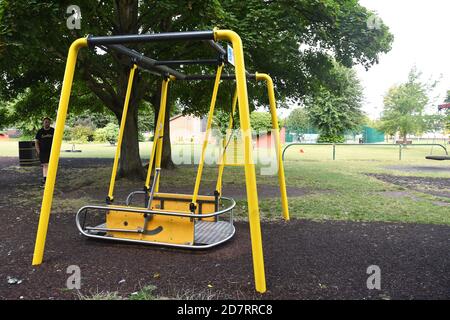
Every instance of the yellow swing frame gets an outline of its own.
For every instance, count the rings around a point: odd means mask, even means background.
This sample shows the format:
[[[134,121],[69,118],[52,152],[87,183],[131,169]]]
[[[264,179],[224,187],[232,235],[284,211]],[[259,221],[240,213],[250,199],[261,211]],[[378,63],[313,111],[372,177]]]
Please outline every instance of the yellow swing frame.
[[[261,293],[266,292],[266,286],[261,232],[255,169],[252,152],[252,141],[244,59],[242,41],[238,34],[230,30],[216,30],[211,31],[181,32],[158,34],[81,38],[73,42],[69,49],[56,122],[53,146],[50,157],[48,174],[43,197],[32,264],[37,265],[42,264],[54,189],[64,128],[78,53],[80,49],[89,45],[103,45],[113,47],[120,43],[127,43],[166,40],[201,40],[214,42],[221,40],[231,42],[233,49],[233,56],[235,65],[236,99],[239,103],[238,109],[244,146],[244,164],[246,183],[255,283],[256,290]],[[190,213],[180,212],[174,209],[161,208],[162,202],[159,207],[152,210],[132,207],[107,206],[108,215],[126,215],[126,219],[130,219],[138,213],[143,217],[150,214],[154,221],[159,214],[172,220],[172,226],[179,226],[179,219],[185,219],[187,224],[201,216],[207,218],[218,216],[214,214],[198,214],[198,203],[206,198],[198,195],[199,186],[203,167],[204,153],[207,142],[207,135],[202,148],[202,160],[199,166],[193,195],[187,195],[165,194],[173,197],[190,201]],[[276,109],[272,79],[266,74],[256,74],[256,80],[266,80],[268,91],[273,127],[275,131],[275,136],[280,186],[284,219],[289,220],[283,165],[281,155]],[[157,174],[161,161],[163,129],[163,125],[156,128],[151,160],[145,186],[147,195],[150,184],[150,172],[153,166],[153,154],[155,154],[155,173],[153,193],[156,201],[161,194],[159,190],[159,174]],[[118,161],[120,154],[120,148],[130,95],[136,65],[132,66],[124,107],[124,112],[121,123],[121,132],[114,161],[113,172],[111,178],[108,199],[112,202],[114,198],[113,192]],[[160,114],[158,116],[158,124],[164,124],[165,106],[167,95],[168,81],[178,79],[173,74],[163,80]],[[222,67],[220,66],[217,73],[211,105],[213,111]],[[209,113],[208,121],[210,129],[213,112]],[[138,62],[143,64],[149,61],[138,58]],[[118,228],[117,233],[128,232]],[[150,201],[148,205],[151,209],[154,203]],[[223,172],[223,166],[218,170]],[[212,43],[213,47],[218,45]]]

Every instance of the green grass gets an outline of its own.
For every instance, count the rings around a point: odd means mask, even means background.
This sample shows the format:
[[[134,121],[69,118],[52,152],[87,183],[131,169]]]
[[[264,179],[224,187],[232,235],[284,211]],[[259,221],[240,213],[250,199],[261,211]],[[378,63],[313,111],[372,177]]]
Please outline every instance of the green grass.
[[[289,205],[291,217],[318,220],[385,221],[445,224],[450,224],[449,199],[430,195],[425,190],[409,190],[404,187],[382,182],[366,174],[371,173],[387,174],[399,176],[418,176],[436,178],[450,178],[450,171],[429,172],[425,171],[404,171],[394,168],[400,166],[448,168],[450,162],[425,161],[424,156],[431,150],[427,147],[411,147],[403,151],[404,161],[397,160],[398,151],[396,147],[339,147],[337,160],[327,160],[325,155],[330,156],[331,147],[325,146],[295,146],[286,153],[285,168],[287,187],[306,189],[308,194],[299,197],[289,196]],[[61,212],[75,210],[85,203],[98,201],[100,199],[89,199],[87,195],[70,198],[70,192],[88,185],[107,191],[111,168],[64,169],[60,171],[70,183],[70,189],[66,186],[62,193],[55,193],[54,210]],[[172,186],[189,185],[193,187],[197,168],[189,165],[179,165],[176,170],[162,171],[161,180],[161,190],[169,191]],[[272,198],[260,199],[261,219],[279,219],[281,215],[281,206],[278,193]],[[112,157],[115,149],[107,145],[87,144],[76,146],[84,151],[80,154],[64,154],[64,156],[79,156]],[[17,205],[39,207],[41,190],[29,190],[25,187],[18,196]],[[245,180],[244,167],[227,167],[223,178],[225,184],[243,185]],[[205,166],[202,183],[211,184],[217,180],[217,166]],[[257,166],[257,184],[278,185],[278,177],[271,175],[261,175],[261,167]],[[247,205],[245,200],[239,200],[235,212],[238,219],[247,219]],[[9,152],[17,147],[15,143],[0,142],[2,152]],[[134,190],[135,183],[121,179],[116,183],[127,189]],[[174,152],[184,151],[192,147],[175,145]],[[148,144],[142,144],[141,155],[150,150]],[[25,175],[29,169],[16,169]],[[58,185],[64,185],[63,181],[58,181]],[[392,192],[400,196],[391,196]],[[300,147],[305,152],[299,153]],[[439,150],[435,148],[436,155]],[[68,198],[64,192],[69,193]]]

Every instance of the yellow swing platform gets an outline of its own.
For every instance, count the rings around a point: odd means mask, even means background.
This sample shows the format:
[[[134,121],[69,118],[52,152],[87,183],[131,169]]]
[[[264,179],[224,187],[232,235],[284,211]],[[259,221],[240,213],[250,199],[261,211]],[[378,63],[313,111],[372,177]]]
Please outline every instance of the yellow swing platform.
[[[269,98],[278,168],[278,175],[284,219],[289,219],[286,189],[280,143],[273,84],[269,75],[260,73],[250,74],[245,69],[241,38],[232,30],[215,30],[211,31],[176,32],[172,33],[94,37],[81,38],[73,42],[69,50],[56,123],[52,152],[50,156],[48,175],[43,198],[32,265],[38,265],[42,263],[62,139],[78,52],[81,47],[98,47],[108,52],[112,50],[121,55],[129,57],[131,66],[114,161],[106,206],[86,205],[76,213],[76,225],[81,234],[90,238],[104,239],[191,249],[205,249],[219,245],[232,238],[235,233],[233,222],[233,210],[236,204],[234,199],[222,196],[222,177],[226,161],[227,136],[223,141],[224,150],[220,157],[217,184],[213,195],[198,195],[202,176],[206,150],[209,138],[217,95],[221,80],[235,80],[236,85],[229,125],[229,131],[233,126],[233,114],[238,109],[244,157],[244,164],[251,239],[256,290],[262,293],[266,291],[265,276],[255,170],[252,153],[252,138],[246,82],[247,78],[265,81]],[[177,80],[208,80],[215,79],[202,150],[194,187],[193,194],[160,193],[161,162],[164,133],[164,125],[169,82]],[[131,192],[123,205],[114,204],[114,188],[124,130],[135,73],[137,68],[162,76],[161,101],[144,189]],[[216,59],[158,61],[128,48],[124,44],[165,41],[203,41],[210,45],[219,55]],[[215,75],[187,75],[172,68],[171,65],[208,64],[218,66]],[[234,65],[234,74],[221,74],[225,63]],[[216,41],[228,41],[232,45],[226,50]],[[135,203],[137,197],[143,197],[141,206]]]

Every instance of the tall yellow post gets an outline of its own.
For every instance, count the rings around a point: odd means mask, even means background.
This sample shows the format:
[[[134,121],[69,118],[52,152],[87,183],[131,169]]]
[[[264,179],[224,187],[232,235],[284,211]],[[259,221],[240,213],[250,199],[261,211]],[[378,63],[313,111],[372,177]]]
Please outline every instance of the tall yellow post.
[[[131,94],[134,77],[135,71],[138,66],[134,65],[130,70],[129,78],[127,88],[122,116],[119,131],[119,135],[116,150],[110,182],[109,190],[108,195],[108,199],[111,203],[114,199],[113,195],[115,182],[117,173],[118,165],[119,157],[120,159],[121,148],[126,122],[128,112],[128,108]]]
[[[162,148],[157,150],[157,146],[161,143],[162,144],[163,135],[164,127],[164,121],[165,117],[166,105],[168,86],[169,80],[163,79],[161,90],[160,107],[156,125],[154,131],[154,137],[153,142],[152,149],[149,161],[149,166],[147,171],[147,175],[145,185],[148,191],[150,187],[150,179],[153,166],[153,162],[158,151],[162,152]],[[161,161],[161,154],[158,160]],[[159,188],[159,182],[158,185]]]
[[[270,108],[272,120],[272,124],[273,132],[275,136],[275,147],[277,159],[278,169],[278,177],[280,188],[281,200],[284,220],[289,220],[289,212],[287,196],[285,179],[284,168],[282,157],[280,137],[279,127],[278,122],[276,110],[276,103],[274,91],[273,81],[271,77],[267,74],[261,73],[256,73],[256,80],[262,80],[266,81],[266,84],[269,98]]]
[[[160,108],[161,118],[160,126],[159,130],[160,130],[157,142],[154,139],[154,143],[157,143],[156,158],[155,161],[155,168],[160,168],[161,164],[163,146],[164,132],[165,117],[166,111],[167,98],[168,86],[170,79],[168,78],[163,80],[161,96]],[[160,176],[159,174],[156,183],[154,192],[159,192],[159,186]]]
[[[244,144],[245,173],[246,181],[247,199],[248,203],[250,231],[252,246],[252,250],[254,273],[256,290],[261,293],[266,292],[266,285],[260,221],[255,169],[255,165],[253,161],[252,150],[252,136],[250,122],[250,114],[248,100],[244,59],[242,42],[238,34],[230,30],[215,30],[215,40],[226,40],[232,43],[234,54],[236,81],[238,93],[240,122]]]
[[[48,171],[41,209],[37,233],[32,264],[37,265],[42,263],[51,209],[55,183],[63,134],[67,113],[74,73],[79,49],[87,46],[87,38],[80,38],[73,42],[70,47],[68,54],[60,99],[58,109],[55,129],[49,163]]]

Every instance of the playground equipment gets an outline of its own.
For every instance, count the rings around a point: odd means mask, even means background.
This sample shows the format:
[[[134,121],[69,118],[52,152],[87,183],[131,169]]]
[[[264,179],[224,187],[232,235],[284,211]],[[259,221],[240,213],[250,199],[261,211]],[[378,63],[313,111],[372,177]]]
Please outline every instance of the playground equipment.
[[[447,153],[445,156],[439,155],[431,155],[433,154],[426,156],[426,159],[431,160],[435,160],[439,161],[450,160],[450,155],[449,157]],[[442,104],[438,106],[438,110],[439,114],[442,110],[446,109],[450,109],[450,103],[445,103],[447,104]],[[432,151],[431,152],[432,154]]]
[[[131,67],[107,200],[107,206],[86,206],[80,209],[76,216],[76,224],[81,233],[87,237],[185,248],[190,249],[209,248],[225,242],[233,236],[235,232],[232,213],[235,203],[233,199],[222,196],[222,176],[225,164],[225,149],[219,162],[219,173],[214,196],[199,195],[199,190],[208,140],[220,81],[236,79],[236,88],[230,121],[232,127],[233,114],[238,106],[244,150],[244,163],[255,281],[256,290],[262,293],[266,291],[265,276],[255,172],[255,166],[253,161],[248,99],[246,83],[246,78],[266,82],[272,118],[277,157],[280,190],[284,219],[289,220],[284,172],[281,154],[273,84],[272,79],[266,74],[259,73],[251,74],[245,70],[241,38],[232,30],[214,30],[210,31],[180,32],[155,34],[94,37],[81,38],[73,42],[69,50],[56,123],[52,152],[50,156],[49,169],[42,204],[32,265],[38,265],[42,262],[62,139],[78,51],[83,47],[99,47],[106,51],[113,50],[117,53],[130,58]],[[164,131],[164,120],[169,82],[177,80],[208,80],[215,79],[200,161],[198,168],[193,194],[183,194],[163,193],[159,191],[160,169]],[[137,67],[162,77],[161,99],[154,140],[144,190],[131,192],[128,196],[125,205],[114,205],[114,186],[129,101],[135,72]],[[156,61],[128,48],[123,44],[162,41],[166,40],[179,41],[206,41],[220,56],[216,59]],[[187,75],[168,66],[183,64],[210,64],[217,65],[216,75]],[[86,226],[87,218],[93,211],[102,212],[105,221],[95,226]],[[140,207],[131,205],[136,194],[144,194],[144,205]],[[225,63],[234,64],[234,74],[221,74]],[[232,46],[226,50],[216,42],[221,40],[231,42]],[[228,220],[219,220],[219,216],[228,214]]]

